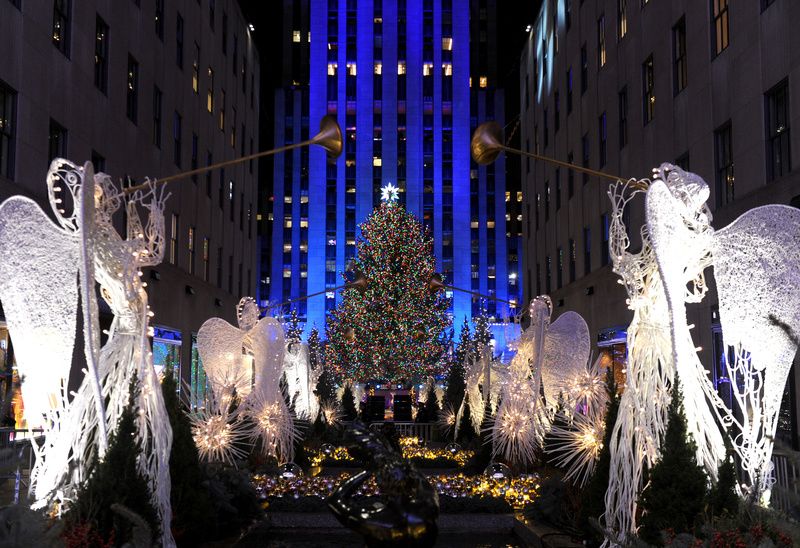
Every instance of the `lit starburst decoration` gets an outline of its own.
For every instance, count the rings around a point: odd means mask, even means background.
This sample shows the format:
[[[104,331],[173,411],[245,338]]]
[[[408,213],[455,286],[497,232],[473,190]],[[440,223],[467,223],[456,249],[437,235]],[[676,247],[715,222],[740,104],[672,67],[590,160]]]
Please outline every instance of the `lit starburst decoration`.
[[[455,427],[457,414],[451,403],[448,403],[445,408],[440,411],[437,422],[440,431],[446,437],[453,433]]]
[[[398,201],[399,197],[399,188],[394,186],[392,183],[388,183],[387,185],[381,188],[381,200],[385,202],[394,202]]]
[[[540,445],[547,424],[545,413],[530,394],[534,393],[531,380],[528,375],[527,364],[523,368],[518,361],[511,371],[503,387],[501,403],[496,414],[495,420],[490,430],[490,436],[493,446],[493,454],[502,456],[509,462],[520,465],[526,465],[534,462],[536,450]]]
[[[329,426],[334,426],[338,425],[341,421],[341,412],[336,404],[325,403],[321,405],[320,410],[322,416],[322,420]]]
[[[246,454],[242,445],[246,437],[246,433],[241,423],[234,414],[225,413],[220,414],[201,411],[191,418],[193,436],[200,458],[207,462],[220,462],[235,465],[236,460],[244,458]]]
[[[261,443],[262,448],[266,454],[274,456],[280,461],[286,462],[291,461],[294,455],[294,443],[299,436],[289,409],[280,393],[270,395],[263,393],[253,393],[248,400],[245,413],[252,421],[249,433],[250,438]]]
[[[581,413],[592,416],[596,416],[604,413],[608,402],[608,392],[604,377],[606,372],[601,370],[599,358],[591,365],[587,364],[586,368],[574,377],[567,385],[567,391],[568,399]]]
[[[576,414],[570,419],[565,417],[563,421],[555,420],[550,433],[552,441],[549,450],[553,463],[567,470],[563,480],[572,480],[577,486],[583,486],[591,476],[603,445],[603,440],[605,425],[604,419],[597,415],[593,416],[580,414]]]

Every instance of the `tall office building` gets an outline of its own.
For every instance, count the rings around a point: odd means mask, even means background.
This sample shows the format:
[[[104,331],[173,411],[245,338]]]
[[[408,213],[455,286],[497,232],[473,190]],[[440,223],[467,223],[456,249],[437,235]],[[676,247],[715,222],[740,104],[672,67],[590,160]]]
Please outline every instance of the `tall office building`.
[[[82,0],[0,1],[0,199],[19,193],[36,199],[48,211],[45,177],[51,159],[62,156],[79,164],[92,160],[97,171],[106,171],[116,180],[142,182],[144,177],[159,178],[258,151],[259,56],[236,0],[132,0],[128,1]],[[235,323],[235,307],[241,295],[253,294],[256,270],[255,217],[258,163],[249,162],[170,183],[165,213],[166,229],[165,256],[162,264],[145,271],[156,336],[153,347],[156,365],[171,361],[186,382],[198,382],[199,370],[194,336],[204,320],[217,315]],[[0,345],[6,342],[4,323],[0,320]],[[114,220],[124,235],[122,213]]]
[[[523,149],[627,178],[651,177],[651,169],[667,161],[700,175],[709,185],[714,228],[726,226],[746,210],[769,203],[800,205],[800,176],[793,165],[800,142],[792,130],[791,100],[800,85],[800,62],[793,54],[793,31],[800,19],[800,5],[794,2],[683,2],[604,0],[592,2],[545,0],[522,54],[520,81]],[[632,316],[625,303],[627,295],[611,268],[608,245],[611,204],[606,192],[608,180],[587,176],[552,164],[523,159],[525,300],[539,294],[550,294],[556,306],[555,315],[574,309],[587,319],[597,351],[623,369],[626,356],[626,328]],[[724,399],[730,397],[716,296],[713,285],[701,303],[688,306],[688,317],[700,358]],[[797,443],[799,374],[792,373],[785,397],[779,433]],[[633,250],[641,245],[638,230],[644,221],[643,200],[635,200],[629,216]]]
[[[327,113],[337,117],[345,138],[344,154],[336,164],[327,163],[324,151],[316,148],[298,150],[275,159],[271,250],[265,241],[261,252],[271,254],[271,270],[260,274],[261,303],[280,302],[318,292],[325,294],[297,304],[298,314],[306,320],[306,328],[324,326],[326,316],[342,297],[331,289],[342,283],[342,274],[355,255],[359,224],[366,219],[380,200],[380,188],[391,183],[400,188],[400,201],[432,232],[437,265],[450,285],[516,301],[518,272],[516,261],[509,265],[506,229],[506,197],[503,164],[480,168],[469,159],[470,131],[487,118],[503,121],[503,94],[497,89],[493,50],[497,35],[494,0],[302,0],[284,2],[284,88],[276,94],[275,146],[303,140],[316,133],[318,121]],[[480,309],[469,294],[454,291],[452,313],[457,328]],[[508,308],[486,301],[489,314],[502,318]]]

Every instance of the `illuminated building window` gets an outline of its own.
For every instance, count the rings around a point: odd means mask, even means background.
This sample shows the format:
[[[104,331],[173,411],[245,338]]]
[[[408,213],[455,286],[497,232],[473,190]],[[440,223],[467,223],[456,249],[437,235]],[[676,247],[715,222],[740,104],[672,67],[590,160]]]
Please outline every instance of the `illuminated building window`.
[[[433,66],[432,63],[424,63],[423,66],[423,76],[427,76],[431,75]]]
[[[292,244],[290,243],[285,243],[283,246],[284,253],[285,252],[290,252],[292,249]]]
[[[178,238],[179,216],[176,214],[172,214],[171,219],[170,246],[170,264],[177,264],[178,242]]]
[[[209,278],[209,251],[210,243],[208,238],[203,238],[203,246],[202,250],[203,254],[203,280],[208,282]]]
[[[397,74],[400,75],[405,75],[406,73],[406,63],[405,61],[401,61],[399,62],[398,63],[398,67]]]
[[[209,67],[207,72],[209,80],[209,85],[207,95],[207,111],[212,114],[214,106],[214,73],[213,68]]]
[[[328,65],[328,69],[327,74],[330,76],[335,76],[337,71],[337,64],[335,63],[329,63]]]
[[[517,195],[516,197],[518,202],[522,202],[523,198],[523,194],[522,191],[517,191]]]
[[[729,27],[728,4],[728,0],[712,0],[712,13],[713,17],[712,30],[713,41],[715,46],[714,53],[718,54],[728,47],[729,39]]]
[[[199,64],[200,50],[199,46],[195,41],[195,54],[192,65],[192,88],[194,93],[199,93]]]
[[[618,2],[617,12],[618,18],[618,39],[622,39],[627,33],[627,0],[617,0]]]
[[[643,116],[645,125],[653,119],[655,111],[654,78],[654,68],[653,57],[651,54],[642,66],[643,110]]]
[[[291,276],[291,270],[289,269],[284,269],[283,272],[283,277],[286,278],[290,278]]]
[[[373,158],[373,166],[377,167],[381,167],[382,165],[382,161],[381,157],[376,157],[378,156],[374,157]]]
[[[450,63],[444,63],[442,64],[443,74],[445,76],[452,76],[452,64]]]
[[[603,67],[606,62],[606,53],[605,30],[605,19],[604,15],[601,15],[597,22],[598,30],[598,63],[599,67]]]
[[[486,88],[488,84],[488,81],[486,76],[480,76],[479,82],[479,86],[482,88]]]
[[[68,57],[70,52],[70,24],[71,0],[56,0],[54,3],[53,13],[52,42],[59,51]]]
[[[354,63],[348,63],[347,66],[347,74],[350,76],[355,76],[357,75],[357,71],[356,64]]]
[[[443,37],[442,40],[442,49],[446,51],[452,51],[452,47],[453,41],[452,37]]]
[[[189,274],[194,274],[195,252],[195,227],[189,227],[188,234],[188,247],[189,257],[188,270]]]
[[[382,73],[382,63],[379,62],[374,64],[374,74],[381,75]]]
[[[294,30],[293,33],[293,42],[298,43],[302,42],[301,41],[301,31],[297,30]]]
[[[290,196],[285,196],[284,199],[284,203],[289,204],[293,203],[292,202],[292,197]]]

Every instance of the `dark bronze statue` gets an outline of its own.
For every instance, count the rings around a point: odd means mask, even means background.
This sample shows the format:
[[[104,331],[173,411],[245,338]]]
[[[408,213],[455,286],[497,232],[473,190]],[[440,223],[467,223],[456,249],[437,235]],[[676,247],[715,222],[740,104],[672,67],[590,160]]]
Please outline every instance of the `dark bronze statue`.
[[[382,435],[369,431],[362,423],[354,422],[346,434],[345,443],[351,455],[367,468],[341,484],[328,499],[328,506],[341,523],[361,534],[369,547],[412,546],[426,547],[434,545],[438,531],[436,522],[439,512],[438,495],[425,476],[418,472]],[[381,494],[378,501],[375,497],[358,499],[355,494],[359,488],[372,474],[375,479]]]

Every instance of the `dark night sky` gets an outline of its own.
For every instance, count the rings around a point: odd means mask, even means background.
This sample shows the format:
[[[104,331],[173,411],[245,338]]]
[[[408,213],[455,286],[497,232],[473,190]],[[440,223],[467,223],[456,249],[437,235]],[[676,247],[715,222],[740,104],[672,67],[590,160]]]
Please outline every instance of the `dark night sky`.
[[[281,45],[279,38],[285,30],[281,28],[282,18],[280,12],[283,0],[238,0],[245,16],[255,27],[254,35],[261,59],[261,121],[260,149],[265,150],[273,146],[272,130],[274,97],[272,90],[280,84],[280,71],[277,63],[282,59]],[[498,30],[497,34],[498,46],[497,71],[500,87],[505,87],[507,131],[511,131],[515,124],[515,119],[519,112],[519,61],[521,49],[526,39],[525,26],[533,22],[541,4],[541,0],[496,0],[498,13]],[[267,170],[271,173],[271,162],[262,165],[262,175]],[[272,177],[261,175],[262,182],[267,183]]]

